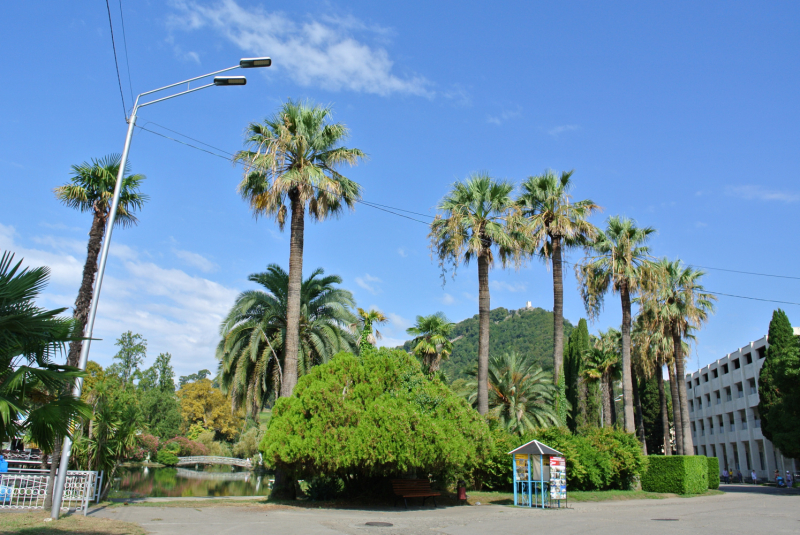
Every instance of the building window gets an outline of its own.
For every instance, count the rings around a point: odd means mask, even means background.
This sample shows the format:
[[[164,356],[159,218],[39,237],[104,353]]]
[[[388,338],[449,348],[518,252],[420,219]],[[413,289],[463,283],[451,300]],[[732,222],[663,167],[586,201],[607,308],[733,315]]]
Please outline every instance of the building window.
[[[726,400],[728,402],[732,401],[732,395],[730,386],[725,388]]]
[[[706,398],[707,406],[710,406],[711,404],[711,398],[710,394],[706,394]]]
[[[693,434],[696,433],[696,422],[692,422],[692,432]]]
[[[760,468],[761,470],[765,470],[765,461],[764,454],[763,450],[759,448],[758,455],[759,453],[759,458]]]
[[[692,386],[692,382],[690,381],[688,381],[687,384],[687,389],[690,390],[691,390]]]
[[[744,396],[744,392],[743,388],[742,383],[736,383],[737,393],[737,398],[741,398]]]
[[[750,394],[757,394],[757,389],[756,382],[754,378],[750,378],[748,382],[749,387],[750,391]]]
[[[703,446],[702,447],[702,454],[703,456],[707,456],[707,450],[705,445]]]
[[[694,410],[694,405],[693,400],[689,400],[689,406],[690,412],[693,412]]]
[[[728,364],[723,364],[723,368],[722,366],[723,371],[723,375],[729,373],[729,368]]]
[[[713,418],[709,418],[709,426],[710,434],[713,435],[714,433],[714,429]]]
[[[713,369],[712,372],[712,378],[714,379],[718,378],[718,369]]]
[[[759,359],[764,359],[765,357],[765,352],[766,348],[763,346],[756,349],[758,356]]]
[[[733,361],[734,369],[740,369],[740,363],[739,359],[736,359]]]
[[[733,412],[728,414],[729,418],[729,425],[731,432],[735,431],[735,421]]]
[[[753,427],[756,428],[761,428],[760,415],[757,408],[753,408]]]
[[[746,412],[744,411],[740,411],[741,427],[742,431],[743,430],[747,429],[747,423]]]
[[[717,457],[716,450],[716,448],[714,444],[712,444],[711,447],[712,457]]]
[[[698,409],[702,409],[702,398],[698,398],[700,397],[696,398],[697,402]]]
[[[699,377],[697,378],[695,378],[695,386],[699,386],[700,385],[700,381]]]
[[[720,433],[723,433],[724,431],[724,420],[722,416],[720,415],[718,418]]]
[[[694,446],[694,455],[697,456],[698,454],[698,450],[697,446]]]
[[[717,406],[718,405],[721,403],[721,396],[719,391],[715,391],[715,397]]]
[[[704,373],[706,374],[703,374],[703,382],[708,382],[709,378],[708,377],[708,373]]]
[[[752,354],[750,353],[748,353],[744,355],[745,359],[745,364],[751,364],[752,362]]]

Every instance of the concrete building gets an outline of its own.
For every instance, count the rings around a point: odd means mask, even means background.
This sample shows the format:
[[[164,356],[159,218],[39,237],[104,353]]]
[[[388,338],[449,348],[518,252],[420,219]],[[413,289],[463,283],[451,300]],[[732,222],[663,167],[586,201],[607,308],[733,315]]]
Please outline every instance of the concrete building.
[[[758,380],[768,345],[766,336],[733,352],[686,377],[687,394],[695,454],[719,458],[720,469],[740,470],[745,478],[749,478],[753,468],[761,480],[774,480],[774,470],[778,469],[783,476],[788,469],[794,475],[800,468],[798,460],[784,457],[762,434],[758,409]],[[800,328],[794,327],[795,334],[800,334]]]

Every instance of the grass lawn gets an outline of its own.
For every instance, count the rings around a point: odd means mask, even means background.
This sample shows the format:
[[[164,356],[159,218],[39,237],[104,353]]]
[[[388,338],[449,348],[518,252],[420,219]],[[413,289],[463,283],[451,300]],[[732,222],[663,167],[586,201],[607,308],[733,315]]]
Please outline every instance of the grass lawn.
[[[136,524],[109,519],[101,518],[85,517],[80,514],[63,515],[58,521],[44,522],[45,518],[49,519],[49,514],[42,512],[19,513],[15,512],[2,512],[0,516],[0,534],[35,535],[53,535],[71,533],[78,533],[88,535],[145,535],[145,531]]]
[[[569,502],[589,502],[612,501],[642,499],[661,499],[675,497],[688,497],[715,495],[725,494],[724,492],[716,490],[712,490],[700,495],[690,495],[680,496],[675,494],[663,493],[656,493],[633,490],[624,491],[620,490],[608,490],[606,491],[572,491],[568,492],[568,496]],[[497,492],[486,492],[470,491],[468,494],[468,502],[473,505],[479,503],[484,504],[513,505],[513,493]]]

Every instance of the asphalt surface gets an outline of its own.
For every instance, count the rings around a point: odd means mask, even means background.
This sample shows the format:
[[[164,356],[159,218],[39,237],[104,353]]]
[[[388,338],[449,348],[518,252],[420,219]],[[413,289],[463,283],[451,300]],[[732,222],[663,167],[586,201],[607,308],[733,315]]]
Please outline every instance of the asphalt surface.
[[[743,485],[723,485],[724,495],[699,497],[575,503],[565,510],[541,510],[489,505],[427,508],[369,510],[315,509],[262,505],[214,507],[188,507],[122,506],[91,511],[92,515],[139,523],[150,533],[183,535],[264,534],[429,534],[467,535],[493,533],[506,535],[540,533],[564,535],[575,534],[603,534],[622,535],[648,533],[671,534],[695,533],[710,534],[800,534],[800,494],[787,490]],[[367,522],[390,522],[391,527],[368,526]]]

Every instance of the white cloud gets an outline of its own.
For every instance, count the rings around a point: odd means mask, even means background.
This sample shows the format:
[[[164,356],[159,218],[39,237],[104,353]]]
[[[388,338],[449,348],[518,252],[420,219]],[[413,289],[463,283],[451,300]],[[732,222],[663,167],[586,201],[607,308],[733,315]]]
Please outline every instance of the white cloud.
[[[698,221],[695,223],[695,227],[698,228],[703,228],[708,226],[708,224],[704,222]]]
[[[557,126],[549,130],[548,133],[551,137],[558,138],[562,134],[567,132],[574,131],[581,128],[577,125],[560,125],[562,126]]]
[[[367,25],[352,17],[316,17],[297,22],[278,12],[270,12],[258,7],[243,8],[234,0],[224,0],[208,6],[192,1],[176,0],[173,4],[177,12],[169,18],[170,27],[188,31],[209,27],[219,33],[246,53],[258,56],[272,56],[274,63],[270,70],[281,72],[302,86],[318,86],[332,91],[347,90],[384,95],[395,93],[429,96],[434,95],[427,87],[431,84],[423,77],[413,74],[402,76],[394,73],[394,63],[385,49],[378,46],[372,46],[356,38],[355,34],[377,34],[385,40],[388,30]]]
[[[372,276],[366,273],[363,277],[356,277],[355,281],[357,285],[375,295],[381,293],[381,289],[375,284],[383,282],[377,277]]]
[[[388,337],[384,336],[382,339],[377,341],[378,347],[386,347],[390,348],[401,347],[409,338],[402,338]]]
[[[451,305],[455,302],[455,298],[451,295],[447,293],[444,293],[440,300],[444,305]]]
[[[401,247],[397,251],[400,256],[404,258],[408,256],[408,254],[405,249]]]
[[[412,322],[409,320],[397,314],[393,313],[387,313],[386,315],[389,320],[391,326],[393,330],[405,332],[409,328],[412,326]]]
[[[744,185],[742,186],[728,186],[725,191],[727,195],[749,200],[775,201],[790,202],[795,202],[800,201],[800,193],[787,191],[771,190],[758,185]]]
[[[187,264],[196,268],[205,273],[209,273],[218,269],[218,265],[199,254],[190,251],[173,248],[172,251],[175,255]]]
[[[509,120],[520,116],[521,112],[521,108],[517,107],[517,109],[512,111],[504,110],[498,115],[487,115],[487,122],[497,125],[501,125]]]
[[[524,292],[527,288],[526,284],[522,283],[516,283],[512,284],[502,281],[492,280],[490,283],[490,288],[501,291],[518,292]]]

